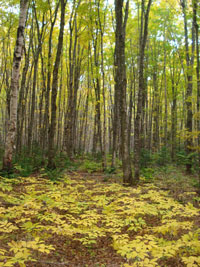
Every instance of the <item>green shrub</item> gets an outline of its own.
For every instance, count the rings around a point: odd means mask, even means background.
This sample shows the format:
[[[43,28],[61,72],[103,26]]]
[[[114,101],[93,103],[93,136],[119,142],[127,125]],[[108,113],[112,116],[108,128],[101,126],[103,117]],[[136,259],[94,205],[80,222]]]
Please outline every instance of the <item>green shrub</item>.
[[[107,174],[111,174],[116,172],[116,168],[114,167],[108,167],[103,171]]]
[[[152,162],[156,164],[157,165],[161,166],[165,166],[165,165],[169,164],[171,159],[169,150],[167,150],[169,149],[163,146],[160,150],[159,152],[152,154]]]
[[[176,157],[177,159],[176,161],[177,165],[186,165],[188,163],[192,162],[193,170],[196,172],[200,171],[199,170],[199,163],[198,152],[191,152],[191,153],[187,155],[186,151],[183,149],[181,150],[176,153]]]
[[[33,169],[32,165],[26,164],[20,164],[22,165],[15,164],[14,167],[14,169],[18,171],[20,176],[25,177],[31,176],[30,175],[32,172],[33,174]]]
[[[62,174],[63,170],[64,169],[58,168],[54,169],[44,169],[44,173],[43,171],[42,176],[46,176],[52,181],[56,181],[62,178]]]
[[[141,150],[140,165],[141,168],[147,168],[147,167],[155,165],[164,166],[170,163],[170,159],[171,160],[169,151],[166,147],[162,147],[160,150],[160,151],[153,153],[149,150],[143,149]]]
[[[144,149],[141,150],[140,164],[141,168],[145,168],[149,166],[152,162],[152,155],[151,151]]]
[[[141,176],[144,178],[145,182],[152,182],[154,178],[155,170],[152,168],[143,168],[141,171]]]
[[[185,150],[181,150],[177,152],[176,155],[176,161],[177,165],[184,165],[188,163],[188,157]]]
[[[101,162],[97,162],[93,161],[85,160],[81,165],[79,169],[82,171],[86,171],[90,173],[97,172],[97,171],[101,171],[102,167],[102,166]]]

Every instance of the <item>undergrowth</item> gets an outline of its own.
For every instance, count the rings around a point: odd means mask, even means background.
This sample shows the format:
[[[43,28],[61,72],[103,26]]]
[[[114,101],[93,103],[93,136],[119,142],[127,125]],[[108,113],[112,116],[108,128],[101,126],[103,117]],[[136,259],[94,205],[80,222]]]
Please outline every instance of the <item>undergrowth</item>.
[[[135,188],[127,188],[115,183],[105,183],[97,182],[88,176],[83,177],[78,172],[71,177],[65,175],[56,183],[41,177],[30,177],[14,179],[0,178],[0,185],[0,266],[14,266],[18,264],[22,266],[40,266],[40,261],[47,264],[50,258],[55,267],[57,263],[67,266],[85,266],[89,258],[94,264],[98,260],[98,266],[111,264],[108,256],[104,258],[101,254],[112,247],[112,263],[123,267],[179,266],[196,267],[200,265],[200,251],[199,208],[190,202],[180,203],[170,196],[168,191],[162,190],[152,184],[144,184]],[[114,263],[115,253],[121,257],[120,262]],[[188,192],[194,198],[198,197],[194,192]],[[102,242],[106,242],[103,248],[99,247]],[[101,253],[96,253],[102,249]]]

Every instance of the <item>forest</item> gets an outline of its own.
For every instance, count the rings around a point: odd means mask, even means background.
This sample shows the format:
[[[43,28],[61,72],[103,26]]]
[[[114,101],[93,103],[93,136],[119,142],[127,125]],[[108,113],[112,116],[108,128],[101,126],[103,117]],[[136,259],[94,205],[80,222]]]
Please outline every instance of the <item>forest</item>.
[[[200,4],[199,0],[18,0],[0,0],[0,185],[0,266],[33,267],[77,266],[84,267],[200,267],[200,57],[199,46]]]

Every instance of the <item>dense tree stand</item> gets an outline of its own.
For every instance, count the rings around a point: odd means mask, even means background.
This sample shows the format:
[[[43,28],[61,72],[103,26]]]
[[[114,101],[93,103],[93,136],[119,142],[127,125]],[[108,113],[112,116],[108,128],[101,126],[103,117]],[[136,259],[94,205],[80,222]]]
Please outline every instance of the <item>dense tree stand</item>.
[[[63,169],[70,162],[81,156],[91,158],[101,162],[101,166],[105,173],[111,174],[122,166],[123,185],[137,185],[155,163],[162,166],[171,163],[185,166],[187,174],[200,173],[200,131],[199,114],[200,110],[199,53],[199,33],[200,13],[198,1],[182,0],[171,9],[172,2],[144,0],[133,5],[127,0],[117,0],[112,4],[102,0],[47,1],[20,1],[20,7],[12,1],[7,0],[0,9],[0,34],[1,38],[0,47],[1,54],[0,65],[0,151],[2,162],[2,168],[8,171],[29,169],[28,161],[35,171],[43,167],[49,170]],[[65,164],[60,167],[59,158],[65,158]]]

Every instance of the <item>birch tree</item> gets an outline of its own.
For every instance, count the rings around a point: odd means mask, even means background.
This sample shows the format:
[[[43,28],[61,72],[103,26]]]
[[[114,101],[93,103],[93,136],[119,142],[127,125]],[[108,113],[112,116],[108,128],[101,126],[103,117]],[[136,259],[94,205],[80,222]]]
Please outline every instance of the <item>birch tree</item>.
[[[20,3],[20,8],[19,23],[17,33],[16,45],[15,45],[13,61],[12,74],[10,89],[11,94],[10,95],[10,116],[8,124],[8,130],[6,138],[5,151],[3,161],[3,169],[8,170],[10,171],[12,167],[12,162],[13,154],[15,147],[16,130],[17,120],[17,105],[18,91],[18,87],[20,71],[20,65],[23,54],[24,38],[24,34],[26,19],[28,8],[28,0],[21,0]]]

